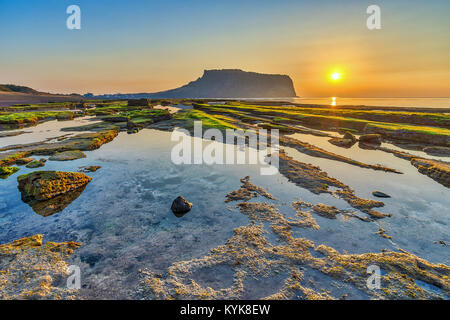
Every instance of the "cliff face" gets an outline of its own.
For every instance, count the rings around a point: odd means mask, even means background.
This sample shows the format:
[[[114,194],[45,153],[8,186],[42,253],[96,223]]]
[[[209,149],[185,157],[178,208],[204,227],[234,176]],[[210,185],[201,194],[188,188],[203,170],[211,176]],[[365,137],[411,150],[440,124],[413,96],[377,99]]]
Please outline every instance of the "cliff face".
[[[296,95],[292,80],[288,75],[279,75],[263,74],[233,69],[226,69],[224,70],[205,70],[203,76],[194,81],[186,85],[176,89],[151,94],[152,97],[165,98],[266,98],[295,97]]]

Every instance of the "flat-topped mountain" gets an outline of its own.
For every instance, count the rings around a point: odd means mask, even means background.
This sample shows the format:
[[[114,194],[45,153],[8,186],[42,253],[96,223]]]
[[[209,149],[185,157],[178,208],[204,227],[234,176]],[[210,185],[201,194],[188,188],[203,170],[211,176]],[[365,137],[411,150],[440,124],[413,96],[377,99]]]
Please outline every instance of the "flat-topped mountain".
[[[99,96],[105,98],[269,98],[296,97],[296,93],[291,79],[288,75],[270,74],[264,74],[252,72],[247,72],[236,69],[224,69],[222,70],[205,70],[203,76],[181,87],[175,89],[154,93],[120,94]]]
[[[264,74],[233,69],[226,69],[224,70],[205,70],[203,76],[188,84],[179,88],[154,94],[166,98],[267,98],[290,97],[295,97],[296,95],[292,80],[288,75],[280,75]]]

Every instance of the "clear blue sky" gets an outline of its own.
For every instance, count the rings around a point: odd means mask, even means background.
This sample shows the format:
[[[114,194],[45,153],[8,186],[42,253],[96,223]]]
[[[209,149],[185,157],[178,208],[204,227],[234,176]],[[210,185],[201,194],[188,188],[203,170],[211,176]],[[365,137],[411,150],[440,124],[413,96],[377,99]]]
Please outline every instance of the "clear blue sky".
[[[239,68],[251,71],[288,74],[293,78],[298,94],[302,96],[329,96],[337,93],[342,96],[450,96],[450,0],[419,1],[415,0],[378,1],[352,0],[280,1],[158,0],[147,1],[85,0],[28,0],[8,1],[0,0],[0,33],[2,45],[0,52],[0,83],[16,83],[51,92],[78,93],[150,92],[173,88],[201,76],[204,69],[219,68]],[[370,31],[366,28],[366,7],[371,4],[379,4],[382,10],[382,30]],[[66,9],[71,3],[81,7],[81,30],[67,30],[66,25]],[[328,74],[336,69],[343,74],[341,83],[330,83]]]

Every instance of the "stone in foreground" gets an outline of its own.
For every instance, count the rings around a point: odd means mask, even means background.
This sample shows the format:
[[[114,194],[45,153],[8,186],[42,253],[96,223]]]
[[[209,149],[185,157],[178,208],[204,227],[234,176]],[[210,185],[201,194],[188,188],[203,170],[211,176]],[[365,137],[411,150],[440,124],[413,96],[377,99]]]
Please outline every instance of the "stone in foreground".
[[[338,138],[332,138],[328,141],[332,144],[341,147],[345,148],[349,148],[353,146],[355,143],[354,141],[350,139]]]
[[[37,171],[26,175],[19,176],[18,178],[19,190],[21,191],[23,200],[26,201],[34,200],[41,201],[47,200],[85,186],[93,179],[82,173],[49,171]]]
[[[173,201],[171,208],[172,212],[178,217],[180,217],[182,216],[191,210],[192,206],[192,203],[188,202],[184,197],[180,196]]]

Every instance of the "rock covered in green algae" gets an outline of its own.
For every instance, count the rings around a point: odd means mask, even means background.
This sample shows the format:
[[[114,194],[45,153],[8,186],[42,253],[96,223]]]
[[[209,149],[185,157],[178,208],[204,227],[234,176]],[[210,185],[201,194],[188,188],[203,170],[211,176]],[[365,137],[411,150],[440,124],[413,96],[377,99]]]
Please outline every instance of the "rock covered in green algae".
[[[54,161],[67,161],[79,159],[84,158],[86,158],[86,156],[82,151],[78,150],[74,150],[72,151],[58,152],[53,155],[49,158],[49,160]]]
[[[50,171],[38,171],[18,177],[18,187],[22,194],[23,201],[32,200],[42,201],[50,199],[85,186],[93,179],[82,173]]]
[[[132,99],[128,100],[128,106],[145,106],[150,107],[152,106],[149,99],[143,98],[141,99]]]
[[[328,141],[332,144],[340,147],[349,148],[353,146],[357,141],[357,138],[350,132],[348,131],[347,130],[342,138],[334,137],[329,140]]]
[[[35,161],[30,162],[25,166],[28,168],[37,168],[45,166],[45,161],[37,160],[33,160]]]
[[[65,284],[59,287],[55,286],[55,280],[59,278],[65,278],[69,277],[68,266],[66,259],[82,244],[74,242],[66,242],[60,243],[48,242],[43,244],[43,235],[35,235],[30,237],[17,240],[7,244],[0,245],[0,299],[4,300],[11,299],[71,299],[75,298],[75,292],[66,288]]]
[[[17,167],[13,167],[1,166],[0,169],[0,177],[1,179],[5,179],[9,177],[11,175],[18,171],[20,169]]]
[[[347,131],[342,138],[335,137],[328,140],[331,144],[341,147],[345,148],[349,148],[353,146],[357,141],[357,139],[351,132]]]

